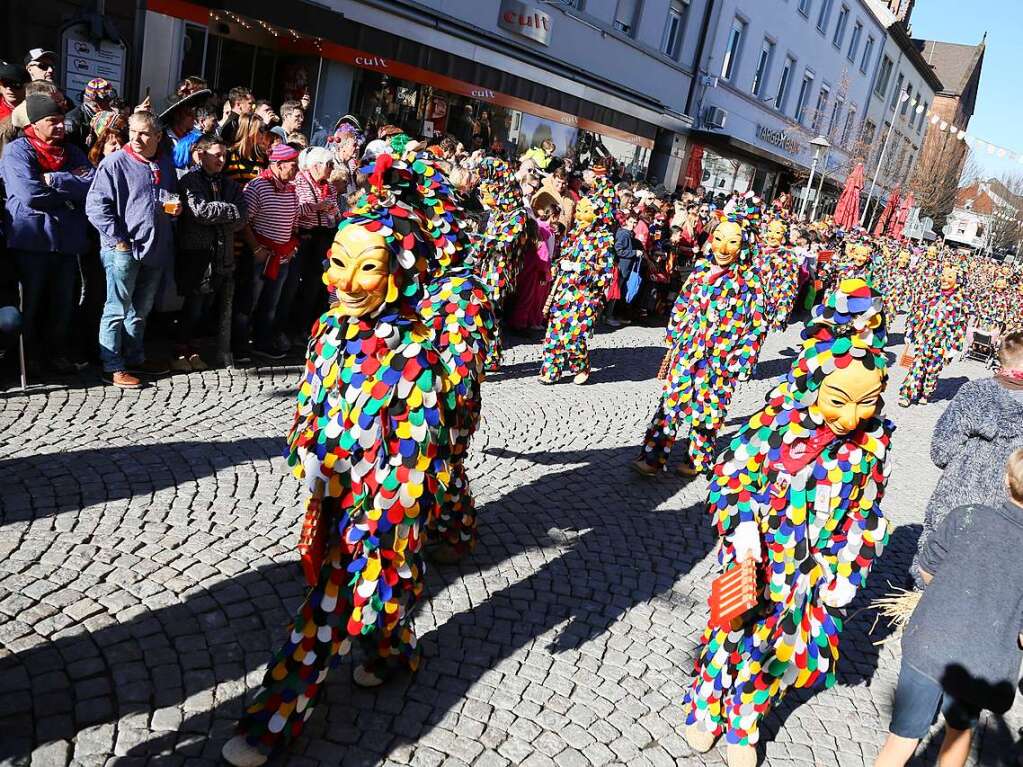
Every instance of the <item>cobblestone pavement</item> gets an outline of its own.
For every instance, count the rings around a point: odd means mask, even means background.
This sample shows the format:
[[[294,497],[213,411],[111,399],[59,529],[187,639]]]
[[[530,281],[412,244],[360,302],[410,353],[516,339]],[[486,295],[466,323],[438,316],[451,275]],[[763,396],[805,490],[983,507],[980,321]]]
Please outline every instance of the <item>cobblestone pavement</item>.
[[[296,367],[175,376],[137,393],[96,386],[0,394],[0,764],[212,764],[303,591],[294,551],[300,513],[298,482],[287,475],[280,453],[291,410]],[[704,621],[714,542],[703,508],[706,482],[684,483],[673,474],[645,481],[628,469],[658,395],[655,373],[662,356],[659,329],[629,328],[596,336],[592,383],[544,388],[535,382],[539,345],[522,343],[509,351],[505,370],[485,386],[485,421],[473,449],[471,478],[482,509],[481,546],[469,563],[432,570],[417,624],[426,660],[417,678],[370,693],[353,689],[347,667],[336,669],[307,732],[279,764],[298,765],[481,765],[722,764],[722,753],[694,756],[680,738],[680,701]],[[883,738],[897,667],[897,643],[876,646],[887,634],[862,612],[847,621],[838,686],[829,691],[791,696],[766,724],[765,765],[870,765]],[[936,403],[903,411],[893,405],[902,370],[892,373],[889,413],[898,424],[885,512],[898,526],[871,579],[868,599],[904,582],[927,498],[938,476],[927,455],[931,427],[959,384],[985,373],[979,365],[958,363],[945,372]],[[755,381],[743,385],[733,405],[730,429],[758,407],[773,378],[788,369],[795,332],[770,337]],[[995,764],[1008,752],[1020,718],[1018,707],[1005,722],[988,723],[979,763]]]

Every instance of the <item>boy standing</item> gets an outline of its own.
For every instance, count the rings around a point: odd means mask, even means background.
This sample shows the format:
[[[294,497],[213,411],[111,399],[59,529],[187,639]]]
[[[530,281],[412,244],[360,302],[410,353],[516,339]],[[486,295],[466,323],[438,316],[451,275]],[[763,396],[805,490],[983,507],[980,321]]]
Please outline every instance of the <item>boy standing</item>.
[[[1023,561],[1017,556],[1023,544],[1023,448],[1010,455],[1005,478],[1009,499],[999,507],[974,504],[954,509],[934,531],[920,555],[921,576],[927,585],[902,637],[902,664],[894,701],[890,734],[875,763],[875,767],[902,767],[913,755],[920,740],[926,736],[939,711],[944,714],[946,729],[938,760],[941,767],[963,767],[969,755],[972,730],[982,709],[1004,714],[1012,705],[1020,669],[1023,622]]]

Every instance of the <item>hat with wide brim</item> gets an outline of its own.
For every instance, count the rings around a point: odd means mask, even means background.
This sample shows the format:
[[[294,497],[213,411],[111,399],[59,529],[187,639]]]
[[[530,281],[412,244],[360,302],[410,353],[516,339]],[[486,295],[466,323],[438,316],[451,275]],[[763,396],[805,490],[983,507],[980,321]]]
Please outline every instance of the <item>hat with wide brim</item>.
[[[165,122],[176,110],[189,107],[194,108],[204,103],[212,96],[212,92],[208,89],[201,89],[181,98],[174,96],[168,97],[164,102],[158,115],[161,122]]]

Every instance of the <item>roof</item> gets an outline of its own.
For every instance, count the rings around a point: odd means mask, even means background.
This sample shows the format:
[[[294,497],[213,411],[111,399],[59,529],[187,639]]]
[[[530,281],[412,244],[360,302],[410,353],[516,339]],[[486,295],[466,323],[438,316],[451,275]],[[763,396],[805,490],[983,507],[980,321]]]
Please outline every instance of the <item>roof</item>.
[[[979,45],[971,45],[928,40],[914,39],[913,42],[921,53],[923,58],[932,68],[944,87],[942,95],[960,96],[966,92],[975,73],[980,69],[986,44],[983,39]]]

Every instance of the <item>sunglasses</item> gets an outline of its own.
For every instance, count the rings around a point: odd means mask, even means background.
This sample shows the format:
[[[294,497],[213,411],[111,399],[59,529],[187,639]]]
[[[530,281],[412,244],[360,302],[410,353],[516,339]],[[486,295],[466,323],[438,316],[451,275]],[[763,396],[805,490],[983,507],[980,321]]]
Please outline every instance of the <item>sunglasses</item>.
[[[45,70],[54,70],[56,66],[52,63],[48,63],[39,61],[30,62],[30,65]]]

